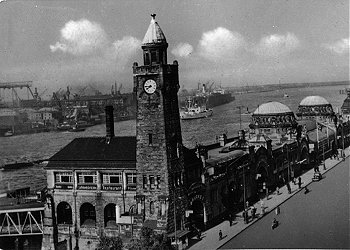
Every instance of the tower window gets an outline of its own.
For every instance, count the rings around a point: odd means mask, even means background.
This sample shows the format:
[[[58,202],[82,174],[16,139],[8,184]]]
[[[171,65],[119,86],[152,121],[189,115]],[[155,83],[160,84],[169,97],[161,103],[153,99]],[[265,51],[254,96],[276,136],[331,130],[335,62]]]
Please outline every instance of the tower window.
[[[143,175],[143,188],[146,189],[147,189],[147,176],[145,175]]]
[[[157,189],[160,189],[160,185],[161,179],[160,175],[157,175],[156,183]]]
[[[150,63],[150,57],[148,52],[145,52],[144,57],[144,63],[145,65],[149,65]]]
[[[150,203],[150,214],[154,214],[155,210],[154,202],[152,200]]]
[[[150,185],[150,189],[155,189],[155,180],[154,175],[150,175],[149,177]]]
[[[153,141],[152,134],[148,134],[149,138],[149,145],[152,145]]]
[[[158,62],[157,57],[156,51],[152,51],[151,54],[151,62],[153,63],[157,63]]]

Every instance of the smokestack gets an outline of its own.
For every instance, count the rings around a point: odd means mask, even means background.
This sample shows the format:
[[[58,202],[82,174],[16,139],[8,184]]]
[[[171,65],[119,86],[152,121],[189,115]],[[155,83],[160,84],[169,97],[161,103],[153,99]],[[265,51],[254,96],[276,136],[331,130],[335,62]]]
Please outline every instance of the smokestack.
[[[108,104],[105,108],[106,118],[106,138],[109,139],[113,138],[114,136],[114,126],[113,109],[114,109],[113,106],[109,105]]]

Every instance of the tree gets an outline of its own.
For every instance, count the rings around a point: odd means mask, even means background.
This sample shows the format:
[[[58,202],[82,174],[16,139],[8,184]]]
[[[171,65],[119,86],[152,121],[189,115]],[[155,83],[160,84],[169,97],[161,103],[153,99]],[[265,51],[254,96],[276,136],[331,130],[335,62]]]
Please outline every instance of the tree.
[[[122,250],[123,248],[123,244],[122,240],[119,236],[115,237],[111,237],[104,236],[100,237],[99,242],[97,249],[100,250]]]
[[[171,244],[170,239],[164,234],[158,234],[156,233],[151,229],[147,227],[142,227],[141,229],[140,238],[138,239],[133,239],[130,244],[129,247],[130,250],[172,250],[174,249],[172,245]]]

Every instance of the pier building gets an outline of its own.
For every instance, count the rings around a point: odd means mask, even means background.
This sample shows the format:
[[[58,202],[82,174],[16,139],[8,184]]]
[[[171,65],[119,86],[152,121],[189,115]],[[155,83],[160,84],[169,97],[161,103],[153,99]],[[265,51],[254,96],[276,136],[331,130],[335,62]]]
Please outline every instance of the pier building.
[[[49,249],[66,241],[66,248],[95,249],[101,236],[114,237],[119,236],[127,240],[138,234],[143,225],[159,233],[166,233],[181,249],[186,247],[186,235],[192,231],[202,230],[214,225],[225,216],[232,216],[236,211],[247,208],[247,202],[255,201],[301,174],[302,170],[312,167],[310,155],[315,149],[313,135],[317,127],[315,122],[309,116],[303,124],[286,105],[276,102],[263,103],[254,111],[248,133],[240,131],[237,137],[228,138],[225,134],[221,135],[217,143],[209,145],[198,145],[191,150],[182,145],[182,139],[177,95],[179,88],[178,65],[177,61],[167,64],[167,41],[153,14],[152,19],[142,43],[143,57],[143,65],[133,64],[134,90],[137,104],[136,121],[136,136],[126,137],[119,137],[114,134],[113,107],[106,106],[106,137],[77,138],[53,156],[46,167],[48,190],[44,213],[44,225],[42,249]],[[328,119],[332,119],[326,107],[324,115]],[[328,141],[331,133],[325,133]]]
[[[61,242],[66,241],[70,250],[74,246],[81,249],[96,249],[100,236],[132,238],[133,234],[137,234],[142,226],[147,226],[159,233],[171,234],[177,239],[186,236],[185,223],[185,209],[187,202],[187,197],[184,190],[184,158],[177,95],[179,88],[178,65],[177,60],[171,64],[167,64],[167,51],[168,43],[153,14],[152,19],[142,43],[144,65],[133,64],[134,86],[134,92],[137,99],[137,114],[136,137],[118,137],[114,135],[113,106],[106,106],[106,137],[79,138],[74,140],[51,158],[46,168],[48,189],[47,202],[45,209],[44,231],[42,249],[49,249]]]

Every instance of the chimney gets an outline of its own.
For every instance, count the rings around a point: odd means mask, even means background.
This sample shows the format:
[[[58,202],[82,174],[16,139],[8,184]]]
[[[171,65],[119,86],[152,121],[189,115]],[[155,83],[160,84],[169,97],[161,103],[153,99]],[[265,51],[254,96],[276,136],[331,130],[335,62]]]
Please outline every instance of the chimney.
[[[114,137],[114,125],[113,108],[114,110],[113,106],[109,105],[105,107],[106,119],[106,138],[109,139],[110,139]]]
[[[240,142],[241,141],[245,141],[245,131],[243,130],[239,130],[238,134]]]
[[[227,138],[226,134],[223,134],[219,136],[219,142],[221,147],[222,147],[226,144],[227,140]]]

